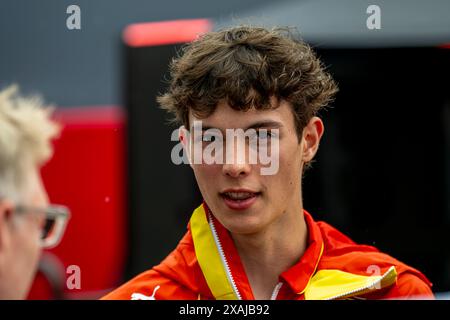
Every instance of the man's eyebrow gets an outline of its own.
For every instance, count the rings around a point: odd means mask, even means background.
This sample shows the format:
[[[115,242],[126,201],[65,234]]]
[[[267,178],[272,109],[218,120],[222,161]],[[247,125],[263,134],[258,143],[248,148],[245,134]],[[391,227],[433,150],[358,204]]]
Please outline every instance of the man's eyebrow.
[[[269,128],[273,128],[275,129],[283,127],[283,124],[280,122],[273,120],[262,120],[264,121],[259,121],[255,123],[252,124],[245,129],[245,131],[249,129]]]
[[[272,128],[277,129],[283,127],[283,123],[273,120],[263,120],[254,123],[245,128],[244,131],[251,129],[268,128]],[[205,131],[210,129],[214,129],[222,131],[224,131],[220,129],[212,126],[205,125],[207,126],[202,126],[202,131]],[[196,127],[196,129],[200,129],[200,127]],[[190,128],[192,129],[195,127],[193,126]]]

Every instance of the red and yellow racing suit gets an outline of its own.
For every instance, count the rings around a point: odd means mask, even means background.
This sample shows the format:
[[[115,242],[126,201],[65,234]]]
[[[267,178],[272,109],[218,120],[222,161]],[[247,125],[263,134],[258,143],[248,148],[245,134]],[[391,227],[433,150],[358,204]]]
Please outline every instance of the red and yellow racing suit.
[[[421,298],[433,298],[430,281],[419,271],[381,252],[373,246],[357,244],[327,223],[314,221],[310,214],[304,210],[304,216],[308,230],[308,242],[306,250],[298,262],[279,276],[279,282],[272,294],[272,299],[312,300],[323,299],[381,299],[414,297]],[[176,248],[160,264],[141,274],[107,295],[102,299],[141,299],[145,300],[162,299],[185,299],[189,300],[206,299],[254,299],[248,279],[237,250],[229,233],[210,212],[205,202],[194,211],[188,225],[188,230]]]

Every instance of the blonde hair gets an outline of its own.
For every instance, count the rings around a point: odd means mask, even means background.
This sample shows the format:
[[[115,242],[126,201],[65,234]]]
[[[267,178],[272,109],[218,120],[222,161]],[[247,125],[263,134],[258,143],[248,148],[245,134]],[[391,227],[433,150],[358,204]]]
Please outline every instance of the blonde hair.
[[[1,91],[0,92],[0,199],[7,197],[14,201],[19,201],[24,190],[27,186],[27,178],[30,166],[38,168],[51,157],[53,152],[50,140],[59,134],[60,129],[57,123],[50,119],[53,108],[45,105],[40,97],[35,95],[27,97],[19,95],[18,86],[12,85]]]

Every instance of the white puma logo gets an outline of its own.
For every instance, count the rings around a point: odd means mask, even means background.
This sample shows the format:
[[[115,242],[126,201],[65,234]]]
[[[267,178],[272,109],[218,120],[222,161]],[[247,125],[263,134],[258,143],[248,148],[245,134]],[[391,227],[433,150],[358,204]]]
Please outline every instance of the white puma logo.
[[[156,300],[155,297],[156,292],[160,287],[159,285],[155,287],[153,291],[152,296],[147,296],[140,293],[133,293],[131,296],[131,300]]]

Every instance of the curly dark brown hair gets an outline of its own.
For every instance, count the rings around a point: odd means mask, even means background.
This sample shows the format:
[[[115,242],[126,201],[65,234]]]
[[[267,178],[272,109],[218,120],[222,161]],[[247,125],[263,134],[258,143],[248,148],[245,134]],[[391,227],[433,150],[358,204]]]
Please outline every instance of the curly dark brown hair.
[[[313,52],[310,46],[295,36],[290,28],[280,28],[266,29],[261,27],[239,26],[219,31],[207,33],[183,47],[180,55],[172,60],[170,67],[171,82],[168,91],[156,99],[161,107],[174,115],[174,119],[189,128],[189,111],[199,118],[207,117],[213,113],[219,101],[225,99],[233,109],[245,111],[251,108],[264,109],[275,108],[270,102],[271,96],[288,101],[292,106],[298,138],[308,122],[321,109],[330,103],[338,89],[332,78],[324,69],[323,65]]]

